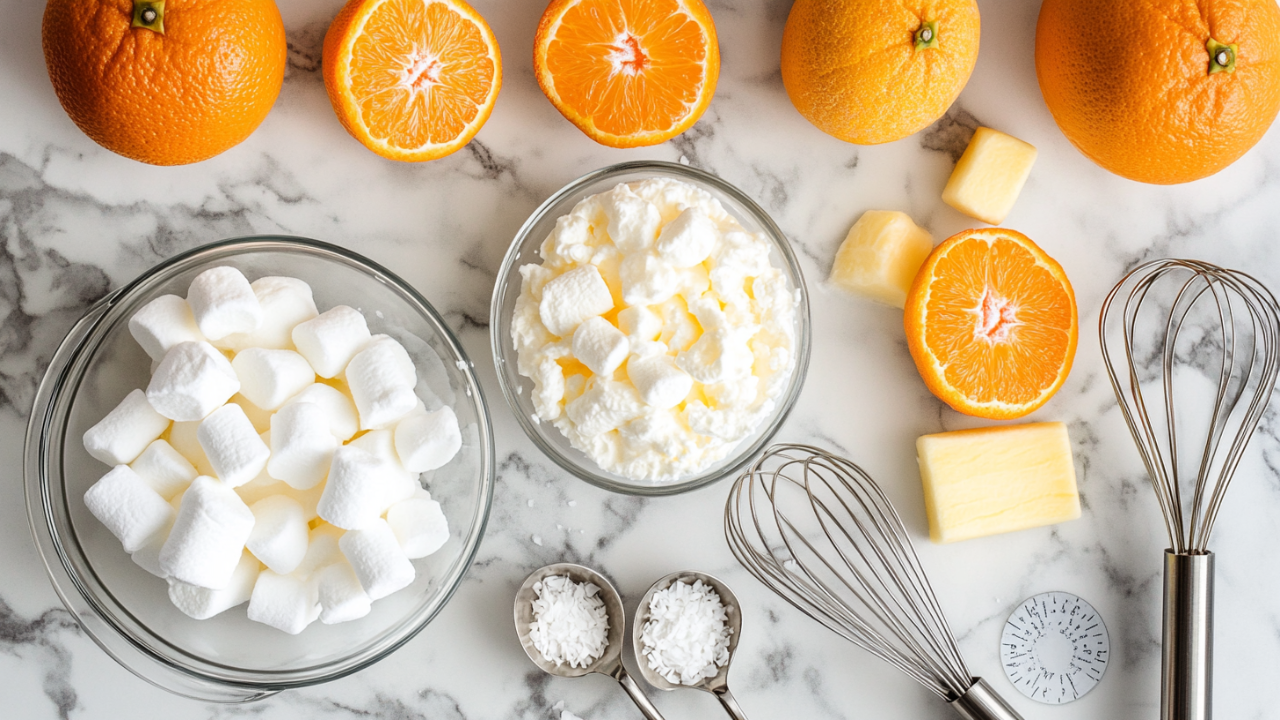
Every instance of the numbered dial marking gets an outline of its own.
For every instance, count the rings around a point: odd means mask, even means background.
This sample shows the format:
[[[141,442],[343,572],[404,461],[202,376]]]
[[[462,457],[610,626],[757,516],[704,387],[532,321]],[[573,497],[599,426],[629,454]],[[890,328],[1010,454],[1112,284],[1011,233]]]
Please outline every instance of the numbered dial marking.
[[[1110,655],[1107,629],[1101,617],[1089,603],[1072,594],[1064,592],[1048,592],[1033,596],[1016,608],[1007,621],[1001,637],[1001,655],[1005,673],[1014,686],[1027,697],[1045,704],[1064,704],[1080,698],[1096,686],[1104,674]]]

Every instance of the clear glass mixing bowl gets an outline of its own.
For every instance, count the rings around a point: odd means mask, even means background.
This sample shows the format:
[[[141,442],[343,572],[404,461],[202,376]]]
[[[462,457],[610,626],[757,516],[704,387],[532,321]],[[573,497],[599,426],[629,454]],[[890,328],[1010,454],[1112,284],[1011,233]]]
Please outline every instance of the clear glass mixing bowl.
[[[590,483],[609,490],[638,495],[669,495],[688,491],[737,473],[766,445],[788,416],[801,390],[808,368],[811,338],[808,297],[800,267],[784,233],[758,204],[731,184],[707,172],[679,164],[651,161],[621,163],[601,169],[575,180],[547,199],[521,227],[498,271],[491,308],[491,341],[500,388],[525,432],[544,453],[565,470]],[[572,447],[565,436],[550,423],[536,423],[532,380],[518,374],[511,326],[522,279],[518,269],[526,263],[542,263],[538,251],[559,217],[568,213],[583,198],[612,189],[616,185],[650,178],[669,178],[698,186],[713,195],[747,230],[763,235],[771,244],[771,262],[782,270],[798,299],[795,322],[795,364],[785,390],[776,398],[774,411],[726,457],[698,473],[670,482],[636,481],[602,469],[584,453]]]
[[[470,565],[485,528],[494,484],[494,452],[490,419],[470,362],[439,314],[419,293],[380,265],[340,247],[301,238],[262,236],[216,242],[167,260],[98,302],[72,329],[54,355],[36,396],[26,438],[24,465],[28,513],[35,540],[57,593],[91,638],[131,672],[168,691],[203,700],[238,702],[260,699],[284,689],[322,683],[360,670],[387,656],[423,629],[448,601]],[[464,438],[462,450],[449,464],[431,474],[429,488],[449,519],[451,538],[438,553],[414,562],[418,577],[410,587],[374,603],[372,612],[362,620],[334,625],[313,624],[296,637],[248,620],[243,605],[201,622],[179,612],[167,599],[167,584],[136,565],[113,536],[85,509],[83,494],[108,468],[86,454],[81,436],[133,388],[146,387],[151,362],[127,331],[127,320],[150,299],[168,293],[184,296],[192,277],[215,264],[237,267],[251,279],[268,275],[294,276],[309,283],[321,311],[342,303],[363,311],[372,332],[390,334],[405,344],[417,367],[420,396],[432,393],[456,410]]]

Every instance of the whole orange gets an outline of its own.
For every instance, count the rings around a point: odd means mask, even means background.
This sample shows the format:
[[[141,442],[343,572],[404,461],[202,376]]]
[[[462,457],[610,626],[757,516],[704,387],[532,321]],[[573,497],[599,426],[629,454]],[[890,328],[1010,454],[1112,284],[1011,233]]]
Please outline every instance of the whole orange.
[[[1107,0],[1043,0],[1038,21],[1035,48],[1037,76],[1044,99],[1062,132],[1082,153],[1107,170],[1133,180],[1161,184],[1188,182],[1211,175],[1237,160],[1262,137],[1280,110],[1280,11],[1275,0],[1149,0],[1142,2]]]
[[[286,41],[281,17],[273,0],[48,0],[42,26],[44,54],[50,78],[61,104],[75,124],[97,143],[123,156],[155,165],[176,165],[200,161],[223,152],[247,138],[265,118],[280,91],[286,60]]]
[[[975,65],[979,45],[980,23],[978,7],[973,0],[795,0],[784,30],[781,53],[782,80],[793,104],[802,115],[820,129],[840,139],[857,144],[877,144],[898,140],[925,128],[944,114],[964,87]]]

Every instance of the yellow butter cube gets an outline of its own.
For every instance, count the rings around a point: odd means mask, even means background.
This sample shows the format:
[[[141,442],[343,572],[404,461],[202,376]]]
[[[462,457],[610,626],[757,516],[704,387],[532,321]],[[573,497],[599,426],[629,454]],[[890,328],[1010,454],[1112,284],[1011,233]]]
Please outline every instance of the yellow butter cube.
[[[933,238],[927,231],[917,226],[905,213],[894,211],[866,211],[850,230],[837,253],[830,278],[831,282],[843,289],[898,308],[904,308],[907,293],[920,267],[933,248]]]
[[[955,167],[942,195],[944,202],[970,216],[994,225],[1001,223],[1012,208],[1029,174],[1037,154],[1035,147],[1016,138],[986,127],[979,127]]]
[[[917,448],[931,537],[936,544],[952,542],[1047,525],[1079,518],[1080,508],[1070,442],[1065,424],[1059,423],[1038,423],[941,433],[919,437]]]

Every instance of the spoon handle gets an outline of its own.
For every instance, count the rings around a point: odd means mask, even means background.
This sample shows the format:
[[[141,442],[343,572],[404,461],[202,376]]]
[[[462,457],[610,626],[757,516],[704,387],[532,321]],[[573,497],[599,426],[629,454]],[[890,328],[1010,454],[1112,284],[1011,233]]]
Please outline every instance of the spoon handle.
[[[730,716],[736,720],[747,720],[745,715],[726,685],[713,691],[713,693]]]
[[[635,703],[647,720],[665,720],[656,707],[636,682],[625,670],[620,668],[619,672],[614,676],[627,693]]]

